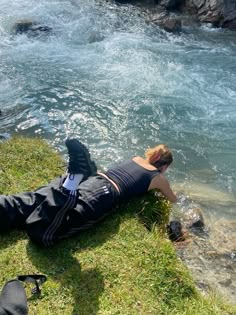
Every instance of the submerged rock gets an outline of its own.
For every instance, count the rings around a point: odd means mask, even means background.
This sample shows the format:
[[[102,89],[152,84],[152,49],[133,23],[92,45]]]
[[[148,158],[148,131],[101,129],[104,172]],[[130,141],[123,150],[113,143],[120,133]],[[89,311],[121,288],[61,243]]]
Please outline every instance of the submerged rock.
[[[236,221],[228,221],[224,219],[220,219],[214,223],[214,226],[211,231],[211,243],[213,247],[217,249],[217,252],[221,254],[230,253],[232,254],[232,260],[235,256],[234,256],[236,252]]]
[[[233,194],[216,189],[210,185],[197,182],[191,182],[186,185],[185,183],[181,184],[180,183],[175,185],[174,188],[175,190],[180,192],[184,194],[183,195],[187,196],[196,202],[202,205],[210,205],[208,204],[217,205],[235,207],[236,205],[236,200]]]
[[[209,237],[206,239],[200,238],[202,237],[193,236],[193,240],[185,247],[177,247],[177,253],[187,265],[193,276],[199,285],[199,288],[205,291],[212,287],[214,290],[218,290],[234,302],[235,304],[236,280],[236,221],[230,221],[222,219],[217,221],[210,225]]]
[[[178,193],[178,200],[177,204],[173,207],[171,217],[170,221],[171,220],[176,220],[181,222],[183,226],[187,229],[191,229],[192,232],[205,232],[205,225],[203,212],[198,203],[194,202],[190,197],[184,194],[180,193]]]
[[[17,22],[16,22],[13,27],[13,32],[15,35],[20,34],[26,34],[29,36],[35,37],[36,36],[47,35],[52,32],[52,28],[45,25],[42,25],[37,23],[30,20],[21,20]]]
[[[185,216],[184,220],[189,224],[187,224],[188,228],[192,229],[193,228],[197,229],[201,229],[205,226],[204,222],[203,213],[201,209],[202,208],[191,208],[193,209],[189,209],[189,212],[188,210],[186,214],[185,212]]]
[[[171,220],[167,226],[167,232],[169,237],[171,241],[183,241],[184,239],[184,233],[183,228],[181,222],[176,220]]]
[[[195,234],[200,235],[206,234],[204,220],[202,210],[199,208],[191,208],[189,209],[184,211],[178,218],[176,217],[172,217],[168,225],[167,226],[167,232],[169,237],[171,241],[185,241],[188,234],[188,230]]]

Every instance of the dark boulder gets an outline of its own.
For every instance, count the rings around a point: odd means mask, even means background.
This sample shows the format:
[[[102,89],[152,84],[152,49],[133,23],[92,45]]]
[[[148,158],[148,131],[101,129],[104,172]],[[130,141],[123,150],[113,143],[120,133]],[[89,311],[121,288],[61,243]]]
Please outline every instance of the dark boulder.
[[[156,0],[155,3],[159,5],[158,6],[165,8],[167,10],[168,10],[172,11],[177,10],[184,5],[184,0]]]
[[[188,209],[190,210],[186,212],[185,217],[185,221],[188,228],[193,229],[203,229],[205,225],[202,210],[199,208],[191,208],[193,209]]]
[[[214,26],[219,27],[225,27],[233,29],[236,29],[236,4],[235,0],[186,0],[185,5],[185,9],[189,12],[197,15],[199,20],[204,23],[210,23]]]
[[[151,16],[150,21],[159,26],[168,32],[177,32],[181,31],[182,25],[182,23],[180,19],[176,16],[166,11],[162,11],[164,12],[154,14]]]
[[[193,17],[193,19],[197,18],[199,22],[211,24],[215,27],[220,27],[232,29],[236,29],[236,0],[117,0],[116,3],[123,4],[132,4],[151,11],[158,9],[161,13],[164,10],[173,11],[186,14],[186,13]],[[181,28],[181,23],[178,19],[171,16],[166,16],[165,18],[161,17],[156,20],[156,24],[164,28],[168,31],[175,31]]]
[[[169,237],[171,241],[183,241],[184,239],[184,233],[183,228],[181,222],[176,220],[171,220],[167,226],[167,232]]]
[[[52,28],[49,27],[44,25],[39,24],[30,20],[23,20],[16,22],[13,27],[13,32],[15,35],[20,34],[26,34],[29,36],[33,37],[37,37],[43,35],[47,35],[52,32]]]

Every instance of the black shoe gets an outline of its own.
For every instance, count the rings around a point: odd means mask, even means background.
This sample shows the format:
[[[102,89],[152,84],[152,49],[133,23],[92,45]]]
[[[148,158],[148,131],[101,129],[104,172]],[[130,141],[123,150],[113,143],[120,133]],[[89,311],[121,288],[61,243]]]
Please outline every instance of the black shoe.
[[[83,174],[85,179],[90,176],[94,175],[97,171],[97,168],[95,162],[91,160],[89,151],[88,150],[85,145],[82,144],[79,140],[75,139],[67,139],[65,143],[68,150],[69,159],[68,168],[68,173],[77,174]]]

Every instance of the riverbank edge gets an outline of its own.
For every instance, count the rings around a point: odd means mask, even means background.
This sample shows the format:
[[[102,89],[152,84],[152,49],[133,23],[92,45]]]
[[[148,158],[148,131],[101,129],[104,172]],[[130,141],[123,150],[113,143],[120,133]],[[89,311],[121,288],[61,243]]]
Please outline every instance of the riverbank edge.
[[[116,0],[115,2],[119,4],[131,4],[147,10],[154,15],[152,19],[157,24],[165,28],[170,31],[179,31],[181,28],[181,24],[186,23],[185,19],[187,15],[188,24],[196,25],[207,24],[219,28],[225,28],[231,30],[236,30],[236,11],[234,2],[226,0],[215,0],[213,4],[209,1],[201,0],[196,1],[192,0]]]
[[[164,226],[165,220],[155,229],[148,230],[135,214],[144,206],[150,203],[150,196],[142,202],[138,201],[125,205],[118,214],[114,214],[111,219],[106,220],[101,227],[70,240],[66,240],[54,248],[45,250],[40,249],[31,244],[23,232],[12,232],[8,235],[0,236],[1,266],[0,287],[8,279],[10,279],[20,273],[34,273],[47,271],[48,281],[44,286],[42,299],[30,301],[30,309],[37,311],[37,314],[55,314],[55,308],[60,310],[56,314],[71,314],[71,307],[82,314],[154,314],[154,310],[161,314],[235,314],[236,308],[211,291],[205,297],[197,290],[193,280],[187,269],[178,258],[174,247],[167,238],[165,234],[160,232]],[[44,184],[65,171],[65,162],[59,154],[43,140],[38,138],[26,138],[17,136],[0,144],[1,155],[0,160],[0,194],[9,194],[32,190]],[[74,284],[78,269],[73,259],[78,259],[82,268],[80,272],[82,278],[94,283],[93,290],[88,290],[86,283]],[[85,275],[91,269],[100,271],[91,275],[87,279]],[[162,215],[166,214],[165,205],[161,205]],[[115,230],[110,231],[110,226],[114,225],[119,222]],[[64,255],[73,252],[73,257]],[[60,281],[57,277],[59,267]],[[10,263],[14,255],[14,264]],[[74,290],[69,290],[70,286]]]

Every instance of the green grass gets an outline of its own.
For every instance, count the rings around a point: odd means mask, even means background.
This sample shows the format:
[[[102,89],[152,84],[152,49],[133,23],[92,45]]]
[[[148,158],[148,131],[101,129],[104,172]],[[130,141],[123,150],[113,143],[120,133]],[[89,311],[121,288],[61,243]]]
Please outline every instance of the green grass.
[[[13,231],[5,235],[0,235],[0,287],[6,281],[20,274],[41,273],[47,275],[48,280],[42,287],[42,295],[38,300],[32,296],[29,300],[30,314],[63,315],[121,314],[125,315],[140,314],[169,314],[177,315],[236,314],[234,306],[227,304],[220,298],[212,293],[205,297],[198,292],[186,268],[177,257],[174,248],[164,233],[164,226],[167,221],[170,207],[166,201],[159,199],[153,194],[149,194],[145,199],[137,199],[124,206],[117,208],[111,216],[92,229],[84,232],[73,238],[66,240],[52,248],[46,249],[39,248],[30,242],[23,231]],[[46,183],[64,171],[64,162],[59,155],[40,139],[17,138],[0,144],[0,193],[7,194],[30,190]]]

